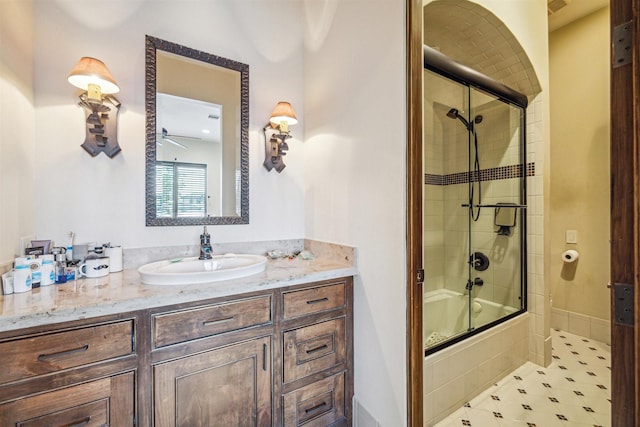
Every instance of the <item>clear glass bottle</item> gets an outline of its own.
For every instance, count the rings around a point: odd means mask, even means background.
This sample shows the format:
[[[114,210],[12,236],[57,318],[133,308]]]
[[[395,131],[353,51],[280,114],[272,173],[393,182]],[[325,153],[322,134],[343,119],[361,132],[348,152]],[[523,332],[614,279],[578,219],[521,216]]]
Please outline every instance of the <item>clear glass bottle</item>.
[[[64,251],[59,253],[55,254],[55,262],[54,266],[55,276],[55,284],[62,284],[67,282],[66,267],[66,255]]]

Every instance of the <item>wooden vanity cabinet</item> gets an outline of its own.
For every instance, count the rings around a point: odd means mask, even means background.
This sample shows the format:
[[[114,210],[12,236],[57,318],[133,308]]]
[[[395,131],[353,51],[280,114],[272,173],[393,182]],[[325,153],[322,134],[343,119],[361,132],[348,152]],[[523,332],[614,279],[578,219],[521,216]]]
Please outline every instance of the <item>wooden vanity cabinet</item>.
[[[148,309],[133,312],[0,333],[0,426],[28,427],[45,426],[189,426],[348,426],[352,423],[353,369],[353,347],[352,278],[342,278],[319,282]]]
[[[133,426],[135,419],[135,372],[137,365],[135,342],[136,317],[119,316],[115,319],[106,317],[103,321],[65,323],[45,331],[33,328],[16,336],[4,334],[0,338],[0,353],[4,367],[0,371],[0,426],[18,426],[25,427],[48,426]]]
[[[151,313],[153,408],[153,426],[324,426],[351,425],[352,418],[351,401],[353,395],[352,278],[342,279],[299,285],[266,292],[235,296],[193,305],[168,307]]]

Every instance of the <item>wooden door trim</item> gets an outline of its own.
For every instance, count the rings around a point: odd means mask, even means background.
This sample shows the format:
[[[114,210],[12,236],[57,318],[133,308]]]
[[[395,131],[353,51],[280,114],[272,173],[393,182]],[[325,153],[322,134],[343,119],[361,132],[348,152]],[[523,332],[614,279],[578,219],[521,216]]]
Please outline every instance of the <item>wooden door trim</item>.
[[[406,365],[407,379],[407,426],[423,427],[423,366],[422,323],[422,283],[418,283],[418,272],[422,267],[422,192],[423,188],[422,155],[422,128],[423,124],[422,101],[423,96],[422,79],[423,62],[422,55],[422,0],[406,0],[406,43],[407,61],[406,65],[407,127],[407,231],[406,243],[407,259],[406,273],[407,287],[407,314],[406,323],[407,361]]]
[[[613,31],[616,26],[631,21],[633,29],[632,42],[632,60],[629,64],[611,68],[611,281],[613,285],[611,290],[612,396],[612,427],[622,427],[640,424],[639,387],[640,383],[638,346],[640,342],[639,304],[640,296],[639,278],[640,268],[640,159],[639,154],[640,116],[640,72],[638,15],[640,8],[640,0],[611,0],[610,10],[612,46],[614,41]],[[616,301],[614,291],[616,282],[632,285],[635,291],[634,305],[635,309],[633,327],[620,324],[615,315]]]

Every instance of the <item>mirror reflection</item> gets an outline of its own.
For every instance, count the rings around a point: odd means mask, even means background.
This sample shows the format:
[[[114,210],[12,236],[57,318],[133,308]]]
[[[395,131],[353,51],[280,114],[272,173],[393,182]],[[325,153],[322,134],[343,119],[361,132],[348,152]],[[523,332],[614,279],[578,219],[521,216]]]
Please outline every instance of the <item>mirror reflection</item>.
[[[146,74],[147,78],[147,172],[146,207],[147,225],[248,224],[248,65],[147,36]]]

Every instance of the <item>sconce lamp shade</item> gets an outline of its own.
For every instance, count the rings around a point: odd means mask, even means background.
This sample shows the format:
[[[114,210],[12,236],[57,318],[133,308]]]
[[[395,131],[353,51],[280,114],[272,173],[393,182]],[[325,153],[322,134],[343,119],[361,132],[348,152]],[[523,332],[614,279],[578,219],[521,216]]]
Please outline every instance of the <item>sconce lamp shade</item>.
[[[297,124],[297,118],[295,113],[290,103],[288,102],[279,102],[273,111],[269,120],[274,126],[279,126],[283,122],[287,124],[287,126]]]
[[[99,86],[101,93],[108,94],[116,93],[120,90],[113,77],[103,62],[97,59],[89,57],[82,57],[73,69],[68,77],[69,83],[83,90],[89,90],[90,84]]]

